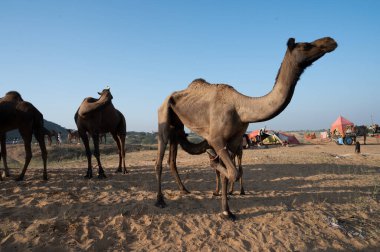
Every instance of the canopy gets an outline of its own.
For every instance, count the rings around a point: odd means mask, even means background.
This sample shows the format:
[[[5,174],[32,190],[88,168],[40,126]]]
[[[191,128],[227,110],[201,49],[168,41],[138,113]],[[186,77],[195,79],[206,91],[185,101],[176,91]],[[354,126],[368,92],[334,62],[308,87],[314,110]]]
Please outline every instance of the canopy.
[[[280,132],[276,134],[282,141],[282,142],[286,142],[285,141],[290,144],[300,144],[300,143],[297,138],[293,135],[291,135],[281,132]]]
[[[268,144],[269,143],[279,143],[283,144],[287,143],[292,144],[300,144],[300,143],[297,138],[293,135],[290,135],[286,133],[282,132],[276,132],[272,130],[265,130],[265,139],[263,142]],[[255,140],[255,138],[258,134],[259,136],[259,130],[255,130],[248,134],[248,136],[249,138]]]
[[[334,130],[337,130],[343,137],[345,134],[347,126],[354,126],[354,123],[353,123],[347,119],[341,116],[339,116],[335,122],[331,125],[330,132],[334,133]]]

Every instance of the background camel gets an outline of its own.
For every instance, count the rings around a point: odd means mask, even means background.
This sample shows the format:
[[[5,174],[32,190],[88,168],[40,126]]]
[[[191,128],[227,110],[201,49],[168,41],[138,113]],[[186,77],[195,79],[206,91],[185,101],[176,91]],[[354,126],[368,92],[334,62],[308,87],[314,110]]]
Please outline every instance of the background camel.
[[[70,145],[71,144],[73,140],[77,143],[79,143],[79,137],[80,139],[78,131],[79,130],[67,129],[67,141]]]
[[[355,125],[354,127],[354,131],[356,134],[356,136],[363,136],[363,144],[366,145],[366,138],[369,131],[367,127],[368,126],[362,125],[359,126]]]
[[[97,99],[89,97],[84,99],[74,117],[76,124],[78,128],[78,132],[84,144],[88,161],[88,169],[85,177],[92,178],[92,172],[91,151],[89,145],[89,139],[87,133],[93,138],[94,148],[94,155],[97,160],[99,171],[98,178],[104,178],[106,177],[100,161],[99,142],[99,134],[110,132],[115,141],[116,141],[119,153],[119,166],[116,172],[121,172],[128,173],[125,164],[125,148],[126,126],[126,122],[122,113],[116,109],[114,107],[112,103],[113,96],[108,88],[99,93],[100,97]]]
[[[192,154],[198,154],[205,150],[207,143],[215,151],[220,161],[215,168],[222,174],[222,217],[226,218],[235,219],[235,215],[229,210],[227,199],[227,180],[234,181],[241,177],[231,158],[238,151],[242,136],[246,131],[249,123],[266,121],[273,118],[283,111],[290,102],[294,92],[296,84],[304,70],[314,62],[327,53],[331,52],[337,47],[337,43],[331,38],[325,37],[310,43],[296,43],[294,38],[290,38],[287,43],[287,50],[276,79],[275,85],[270,93],[262,97],[249,97],[237,92],[232,86],[221,84],[212,85],[201,79],[196,79],[184,90],[173,93],[165,99],[158,111],[158,155],[155,168],[158,183],[156,207],[166,207],[162,192],[161,185],[162,163],[166,146],[170,140],[169,155],[170,167],[179,187],[185,192],[187,191],[179,178],[176,163],[176,158],[178,143],[187,151]],[[199,144],[190,148],[184,130],[184,125],[191,130],[204,138],[206,143]]]
[[[11,176],[7,165],[6,138],[6,132],[14,129],[18,129],[23,139],[26,153],[24,166],[22,172],[17,178],[18,181],[23,180],[25,173],[32,157],[31,144],[33,133],[38,142],[41,150],[44,168],[43,173],[43,179],[47,181],[47,170],[46,166],[47,160],[47,153],[44,138],[44,134],[46,130],[43,126],[43,116],[31,103],[24,101],[19,93],[15,91],[10,91],[5,96],[0,99],[0,122],[1,120],[0,129],[1,155],[3,159],[3,163],[6,176]]]

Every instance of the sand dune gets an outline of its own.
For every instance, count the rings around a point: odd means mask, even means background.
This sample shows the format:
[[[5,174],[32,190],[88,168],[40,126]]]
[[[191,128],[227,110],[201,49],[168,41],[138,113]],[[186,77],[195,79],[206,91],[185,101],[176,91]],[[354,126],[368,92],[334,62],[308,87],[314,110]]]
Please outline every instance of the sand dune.
[[[156,151],[131,152],[126,155],[130,173],[125,175],[115,174],[118,159],[116,155],[101,156],[108,179],[84,179],[87,161],[81,156],[71,160],[49,160],[48,169],[49,181],[43,181],[41,160],[35,156],[23,182],[15,182],[12,177],[0,182],[0,251],[200,251],[309,251],[314,250],[345,251],[349,250],[378,251],[380,247],[380,205],[379,201],[380,173],[380,146],[374,139],[369,145],[362,145],[362,154],[354,154],[354,146],[338,146],[332,143],[245,150],[243,160],[246,195],[238,195],[238,184],[234,195],[229,198],[231,210],[238,215],[237,222],[223,221],[219,216],[221,199],[212,195],[215,185],[215,172],[209,167],[206,155],[192,156],[180,151],[178,161],[180,175],[191,194],[182,195],[168,169],[164,167],[163,186],[167,207],[163,209],[156,208],[154,204],[156,197],[156,182],[154,170]],[[10,159],[21,160],[12,162],[11,171],[14,176],[19,173],[22,157],[14,150],[9,150]]]

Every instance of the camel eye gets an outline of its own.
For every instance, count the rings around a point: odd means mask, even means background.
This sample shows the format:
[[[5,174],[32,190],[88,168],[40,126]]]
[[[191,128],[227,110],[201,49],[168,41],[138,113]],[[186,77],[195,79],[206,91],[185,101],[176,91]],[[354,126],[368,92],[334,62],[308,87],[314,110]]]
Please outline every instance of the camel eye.
[[[303,47],[304,50],[308,50],[312,49],[313,46],[311,44],[307,43],[308,44],[304,44]]]

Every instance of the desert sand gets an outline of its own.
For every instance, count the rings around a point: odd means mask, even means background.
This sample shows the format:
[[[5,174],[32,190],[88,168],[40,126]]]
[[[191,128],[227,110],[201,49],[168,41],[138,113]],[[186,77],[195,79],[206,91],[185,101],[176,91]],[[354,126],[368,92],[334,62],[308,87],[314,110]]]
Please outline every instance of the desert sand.
[[[163,169],[163,190],[168,207],[161,209],[154,206],[156,195],[156,183],[154,167],[156,155],[155,149],[127,153],[128,174],[114,174],[118,161],[117,155],[110,152],[101,156],[108,178],[101,180],[96,177],[90,180],[84,178],[87,165],[81,146],[73,147],[66,145],[49,147],[48,181],[42,181],[42,163],[37,147],[33,146],[34,156],[23,182],[15,182],[14,178],[21,171],[24,155],[22,145],[7,146],[12,177],[0,181],[0,251],[354,251],[380,251],[380,144],[378,139],[368,138],[368,145],[361,145],[361,154],[354,153],[354,146],[339,146],[334,143],[316,140],[311,143],[286,147],[277,147],[244,150],[243,161],[245,195],[239,195],[237,182],[234,195],[229,197],[230,209],[238,216],[235,222],[222,220],[219,215],[221,202],[220,198],[212,195],[215,185],[215,173],[209,166],[207,155],[192,156],[179,150],[178,163],[180,176],[191,193],[186,195],[181,194],[167,166]],[[80,155],[71,148],[80,149]]]

